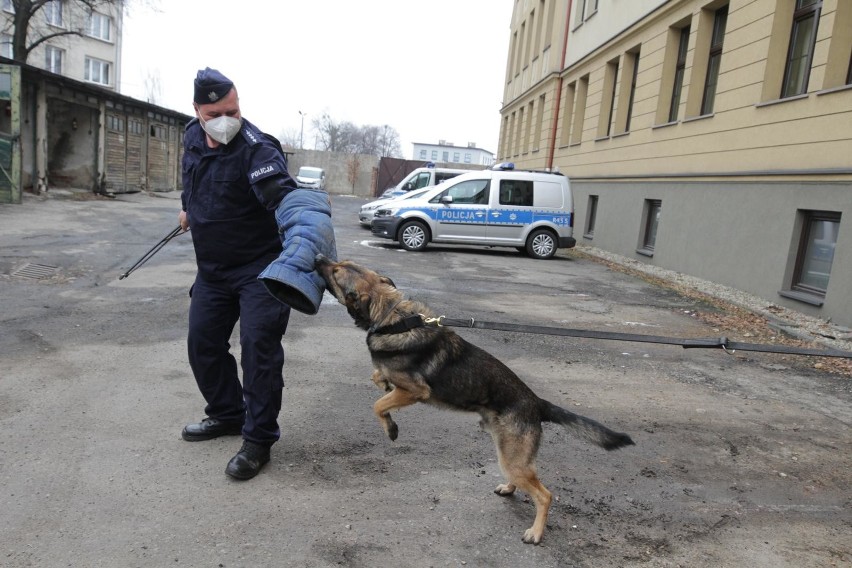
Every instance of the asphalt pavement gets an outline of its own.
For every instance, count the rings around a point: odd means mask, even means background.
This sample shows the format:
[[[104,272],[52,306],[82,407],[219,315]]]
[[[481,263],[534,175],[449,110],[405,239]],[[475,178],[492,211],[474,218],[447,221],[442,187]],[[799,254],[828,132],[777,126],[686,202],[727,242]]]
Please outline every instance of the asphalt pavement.
[[[420,405],[398,412],[399,440],[388,441],[372,414],[372,404],[381,394],[370,381],[371,366],[361,330],[328,294],[317,316],[294,313],[284,342],[286,357],[282,437],[265,469],[253,481],[237,482],[224,475],[225,464],[241,445],[236,436],[191,444],[180,439],[183,424],[203,418],[203,404],[187,364],[185,343],[188,290],[196,273],[190,234],[178,236],[128,278],[118,277],[178,224],[179,195],[138,193],[106,198],[83,192],[53,190],[46,196],[26,195],[22,205],[0,205],[0,429],[0,566],[7,567],[312,567],[439,566],[524,567],[683,566],[818,567],[851,565],[852,397],[849,379],[779,355],[684,350],[678,347],[473,330],[457,331],[513,368],[540,396],[632,436],[637,446],[609,453],[573,438],[560,428],[547,424],[538,462],[539,476],[555,497],[542,545],[523,545],[521,535],[531,524],[535,509],[523,493],[506,499],[491,492],[502,479],[489,436],[478,429],[478,417]],[[700,314],[724,316],[717,307],[564,250],[551,261],[535,261],[511,249],[429,246],[422,254],[403,251],[358,226],[356,211],[366,199],[332,196],[339,254],[389,275],[402,290],[449,317],[685,337],[720,335]]]

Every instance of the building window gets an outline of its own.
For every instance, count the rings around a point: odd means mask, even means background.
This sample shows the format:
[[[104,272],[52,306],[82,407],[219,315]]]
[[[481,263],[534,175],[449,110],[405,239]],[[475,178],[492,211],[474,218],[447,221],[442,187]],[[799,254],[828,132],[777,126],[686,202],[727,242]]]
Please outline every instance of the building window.
[[[458,163],[460,160],[460,153],[458,152],[454,152],[453,155],[453,162]]]
[[[424,159],[425,160],[427,156],[427,150],[425,149],[421,149],[420,152],[420,159]]]
[[[603,99],[598,128],[598,138],[610,137],[612,130],[612,119],[616,101],[616,85],[620,60],[616,58],[606,64],[603,87]]]
[[[544,124],[543,125],[544,113],[544,109],[546,98],[545,94],[539,97],[536,117],[534,134],[532,144],[532,150],[536,151],[540,150]]]
[[[45,16],[46,23],[54,26],[63,27],[63,11],[62,0],[49,0],[43,7],[44,16]]]
[[[139,120],[134,120],[132,119],[128,121],[128,131],[130,134],[141,135],[143,134],[143,123]]]
[[[574,114],[572,118],[572,125],[571,144],[580,144],[582,139],[587,101],[589,82],[589,75],[585,75],[578,80],[574,110]]]
[[[640,243],[640,247],[636,252],[648,256],[653,256],[656,238],[661,212],[661,200],[645,200],[644,216],[643,231]]]
[[[89,22],[89,35],[93,37],[107,41],[110,41],[111,37],[110,35],[111,29],[111,18],[102,14],[96,12],[92,12]]]
[[[624,132],[629,132],[631,125],[633,107],[638,74],[640,51],[636,50],[632,55],[632,60],[633,68],[631,72],[631,80],[629,96],[626,110],[627,114],[624,128]]]
[[[690,32],[690,25],[681,29],[680,34],[675,71],[674,81],[668,118],[668,122],[675,122],[677,119],[681,99],[682,89],[686,65],[686,61]]]
[[[45,52],[46,56],[45,69],[51,73],[62,74],[63,50],[52,46],[47,46]]]
[[[106,125],[107,129],[118,132],[124,132],[124,119],[113,115],[107,115],[106,120]]]
[[[449,160],[449,152],[447,151],[443,151],[442,154],[442,158],[443,162],[448,162]]]
[[[582,24],[585,18],[586,4],[586,0],[579,0],[576,5],[575,20],[575,26],[578,26]]]
[[[850,54],[849,67],[847,73],[846,84],[852,84],[852,53]]]
[[[782,89],[781,99],[806,93],[815,44],[822,1],[818,0],[796,0],[796,8],[793,18],[793,23]]]
[[[109,79],[110,63],[92,58],[86,56],[85,61],[84,79],[86,80],[104,85],[109,85],[110,83]]]
[[[586,224],[586,231],[585,229],[584,237],[591,239],[594,235],[596,215],[597,211],[598,199],[598,195],[589,195],[588,202]]]
[[[709,54],[707,72],[703,96],[702,101],[701,114],[705,115],[713,113],[723,46],[723,42],[725,33],[728,13],[728,6],[724,6],[715,12],[712,36]]]
[[[13,40],[12,36],[8,34],[0,34],[0,56],[2,56],[11,59],[13,58],[12,48],[12,44]]]
[[[464,158],[464,163],[471,163],[472,156],[471,153],[465,153]]]
[[[802,231],[795,266],[792,284],[792,290],[816,296],[824,297],[827,290],[839,229],[841,214],[834,212],[812,211],[802,211],[803,218]]]

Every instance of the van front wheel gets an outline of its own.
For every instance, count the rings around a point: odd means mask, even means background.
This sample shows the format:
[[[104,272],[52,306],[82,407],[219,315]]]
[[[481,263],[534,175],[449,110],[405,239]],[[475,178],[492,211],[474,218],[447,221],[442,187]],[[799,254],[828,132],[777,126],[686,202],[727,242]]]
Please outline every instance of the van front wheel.
[[[405,250],[418,252],[424,250],[428,243],[429,238],[428,231],[424,224],[418,221],[410,221],[403,224],[399,230],[399,241],[401,245]]]
[[[549,259],[554,256],[557,248],[557,243],[556,238],[553,233],[545,229],[539,229],[532,232],[529,236],[526,243],[526,251],[529,256],[539,259]]]

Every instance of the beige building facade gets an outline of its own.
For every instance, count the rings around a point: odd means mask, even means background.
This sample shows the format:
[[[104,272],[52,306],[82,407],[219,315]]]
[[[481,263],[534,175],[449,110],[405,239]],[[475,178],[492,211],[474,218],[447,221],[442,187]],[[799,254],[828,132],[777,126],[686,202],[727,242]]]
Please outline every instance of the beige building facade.
[[[575,196],[575,236],[584,244],[739,289],[781,305],[852,328],[852,0],[515,0],[497,161],[513,161],[520,168],[560,170],[571,178]]]

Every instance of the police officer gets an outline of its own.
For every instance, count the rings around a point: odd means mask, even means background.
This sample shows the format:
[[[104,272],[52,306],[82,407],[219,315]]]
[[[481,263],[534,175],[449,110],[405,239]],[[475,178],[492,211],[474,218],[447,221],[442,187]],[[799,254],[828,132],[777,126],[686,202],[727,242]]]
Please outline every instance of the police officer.
[[[197,116],[186,126],[182,167],[183,194],[179,223],[184,230],[191,230],[198,271],[190,293],[188,359],[199,388],[206,402],[206,419],[183,428],[182,437],[188,441],[201,441],[227,435],[243,435],[243,446],[226,466],[226,473],[236,479],[252,479],[270,459],[270,447],[281,437],[277,419],[282,403],[284,350],[281,343],[289,321],[290,307],[271,296],[257,276],[283,251],[274,212],[285,196],[298,187],[287,171],[285,159],[277,140],[265,134],[241,116],[237,91],[233,83],[216,69],[200,69],[194,82],[194,108]],[[236,360],[229,350],[229,338],[238,320],[240,325],[242,385],[239,378]]]

